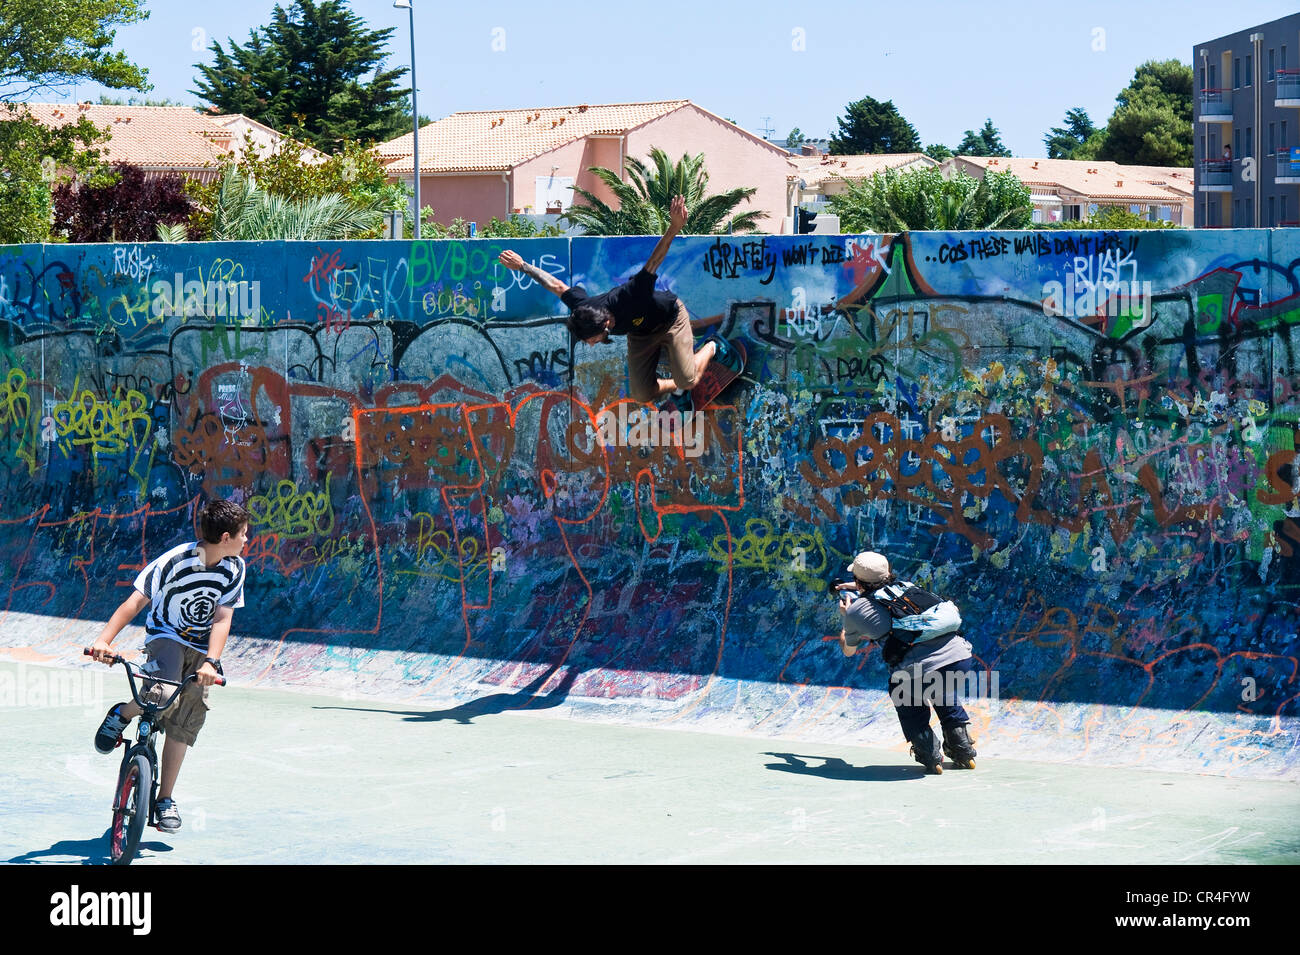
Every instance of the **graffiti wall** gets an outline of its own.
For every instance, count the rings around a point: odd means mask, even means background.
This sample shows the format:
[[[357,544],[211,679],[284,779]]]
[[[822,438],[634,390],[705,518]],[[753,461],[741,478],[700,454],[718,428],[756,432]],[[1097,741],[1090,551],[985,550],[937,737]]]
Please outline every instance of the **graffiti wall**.
[[[252,516],[248,594],[234,631],[259,650],[261,678],[307,683],[328,672],[364,676],[381,654],[391,678],[417,692],[457,683],[471,664],[476,685],[666,708],[728,709],[756,727],[769,717],[745,693],[717,696],[730,681],[780,688],[788,701],[881,688],[886,674],[875,653],[845,661],[836,648],[838,618],[825,587],[862,548],[884,551],[901,573],[958,601],[983,671],[996,674],[1001,698],[1042,707],[1150,708],[1257,721],[1259,745],[1293,749],[1300,624],[1300,364],[1300,239],[1290,230],[1106,233],[926,233],[897,236],[684,237],[675,241],[658,281],[748,350],[743,378],[685,428],[628,399],[623,345],[572,345],[561,323],[566,308],[530,278],[499,266],[500,241],[174,244],[9,247],[0,249],[0,557],[4,614],[106,620],[143,563],[193,531],[194,505],[215,494],[244,502]],[[635,274],[655,243],[652,238],[517,240],[512,248],[562,281],[600,291]],[[62,653],[70,639],[55,628],[33,650]]]

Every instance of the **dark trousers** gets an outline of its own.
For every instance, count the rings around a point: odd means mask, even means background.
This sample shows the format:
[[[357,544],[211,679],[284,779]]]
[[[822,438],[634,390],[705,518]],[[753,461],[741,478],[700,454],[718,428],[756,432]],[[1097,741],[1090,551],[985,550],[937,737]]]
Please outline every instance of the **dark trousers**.
[[[909,673],[908,686],[891,685],[890,690],[903,733],[909,742],[916,743],[918,738],[924,740],[933,738],[927,737],[931,716],[929,706],[933,705],[942,727],[953,726],[969,722],[969,716],[955,696],[950,697],[945,691],[933,700],[927,700],[919,689],[936,678],[928,675],[926,681],[913,680],[908,670],[899,672]],[[974,658],[969,658],[944,666],[932,672],[942,681],[944,673],[951,672],[970,673],[974,668]]]

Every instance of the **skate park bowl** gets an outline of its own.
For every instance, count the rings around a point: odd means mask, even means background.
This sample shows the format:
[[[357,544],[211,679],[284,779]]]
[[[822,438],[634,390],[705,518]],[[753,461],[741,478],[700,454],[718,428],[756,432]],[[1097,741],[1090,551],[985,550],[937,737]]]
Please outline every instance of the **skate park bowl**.
[[[5,572],[0,657],[73,668],[147,561],[195,532],[195,507],[217,495],[249,509],[248,585],[223,662],[241,685],[455,708],[527,707],[581,720],[899,748],[901,742],[878,651],[845,659],[838,650],[839,617],[825,587],[863,549],[885,553],[897,573],[957,602],[978,664],[967,707],[982,755],[1295,781],[1300,610],[1300,366],[1300,239],[1292,229],[1142,232],[933,233],[851,236],[686,236],[676,240],[657,280],[749,353],[744,375],[694,421],[673,420],[629,399],[624,339],[597,346],[570,342],[563,305],[531,279],[497,264],[506,247],[567,284],[602,291],[634,275],[656,238],[54,245],[0,247],[0,483],[0,562]]]

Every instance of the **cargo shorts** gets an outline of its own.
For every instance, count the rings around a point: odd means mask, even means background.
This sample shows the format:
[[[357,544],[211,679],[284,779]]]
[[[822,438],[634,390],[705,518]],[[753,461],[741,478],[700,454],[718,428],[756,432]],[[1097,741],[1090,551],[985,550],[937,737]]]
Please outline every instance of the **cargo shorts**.
[[[694,336],[686,305],[679,299],[677,305],[677,316],[672,324],[660,332],[645,336],[629,334],[627,340],[629,393],[633,400],[644,403],[653,402],[659,397],[657,371],[661,352],[665,352],[673,381],[677,388],[686,391],[695,387],[699,380],[695,367]]]
[[[195,744],[197,734],[204,724],[209,707],[208,688],[194,682],[187,685],[173,704],[158,718],[158,724],[168,737],[191,747]],[[145,646],[147,661],[141,669],[142,673],[169,680],[179,681],[196,672],[206,659],[205,653],[191,648],[171,639],[155,638],[148,641]],[[145,680],[142,695],[144,699],[156,703],[164,702],[175,690],[175,686]]]

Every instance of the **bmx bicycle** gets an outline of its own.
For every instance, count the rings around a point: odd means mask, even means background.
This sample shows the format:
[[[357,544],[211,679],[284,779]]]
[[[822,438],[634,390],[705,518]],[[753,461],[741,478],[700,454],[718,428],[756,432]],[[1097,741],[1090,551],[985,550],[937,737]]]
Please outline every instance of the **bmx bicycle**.
[[[146,674],[120,655],[112,655],[111,665],[121,664],[126,671],[133,699],[142,711],[138,719],[136,743],[128,746],[124,752],[115,791],[109,853],[113,865],[129,865],[134,858],[146,824],[158,828],[157,801],[159,778],[155,738],[159,730],[157,718],[172,705],[188,683],[197,679],[197,674],[192,674],[183,681],[173,681]],[[177,687],[168,699],[162,704],[145,701],[137,690],[136,676],[151,683]],[[225,678],[217,677],[216,685],[225,686]],[[83,655],[92,656],[89,648],[83,650]],[[119,746],[126,742],[124,733]]]

